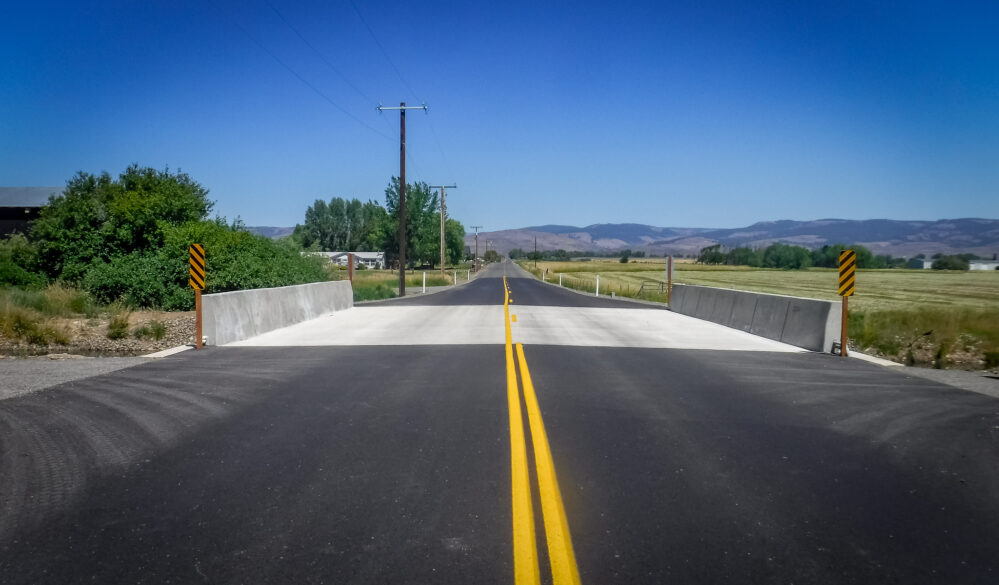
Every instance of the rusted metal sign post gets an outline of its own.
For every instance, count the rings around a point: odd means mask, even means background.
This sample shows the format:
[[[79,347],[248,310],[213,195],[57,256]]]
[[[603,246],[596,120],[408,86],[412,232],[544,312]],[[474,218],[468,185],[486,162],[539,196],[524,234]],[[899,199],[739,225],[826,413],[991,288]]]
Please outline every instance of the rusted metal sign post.
[[[353,284],[354,270],[354,254],[349,252],[348,257],[348,273],[349,281]]]
[[[194,289],[195,295],[196,327],[195,325],[195,347],[200,350],[203,344],[202,337],[202,291],[205,287],[205,253],[202,244],[192,244],[189,249],[189,284]]]
[[[842,298],[842,317],[840,347],[840,355],[846,358],[847,354],[848,328],[848,298],[854,294],[855,286],[856,254],[854,250],[842,250],[839,256],[839,282],[838,293]]]

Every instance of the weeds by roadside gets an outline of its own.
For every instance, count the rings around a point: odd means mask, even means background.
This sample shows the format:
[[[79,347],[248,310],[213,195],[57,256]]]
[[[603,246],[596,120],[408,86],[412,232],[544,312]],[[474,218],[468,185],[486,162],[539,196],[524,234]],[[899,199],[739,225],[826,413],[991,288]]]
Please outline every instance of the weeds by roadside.
[[[129,321],[130,311],[119,309],[113,313],[109,322],[107,329],[107,337],[112,340],[123,339],[128,336]]]
[[[71,341],[71,335],[65,328],[57,323],[55,318],[96,311],[85,293],[57,285],[53,285],[45,289],[39,290],[8,287],[0,289],[0,335],[35,345],[66,344]]]
[[[166,328],[165,324],[157,320],[153,320],[135,329],[133,334],[136,339],[152,339],[158,341],[164,338],[166,334]]]

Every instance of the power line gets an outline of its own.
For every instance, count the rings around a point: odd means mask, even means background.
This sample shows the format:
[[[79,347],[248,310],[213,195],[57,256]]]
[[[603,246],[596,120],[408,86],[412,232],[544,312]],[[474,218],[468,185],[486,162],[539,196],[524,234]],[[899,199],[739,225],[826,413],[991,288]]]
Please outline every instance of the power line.
[[[412,96],[422,103],[423,102],[405,79],[388,54],[388,53],[364,18],[359,9],[353,0],[349,0],[353,9],[384,57],[400,80]],[[442,157],[445,169],[451,175],[451,167],[450,162],[443,148],[432,121],[430,121],[430,129],[435,143]]]
[[[422,102],[406,81],[399,70],[389,56],[387,52],[362,15],[353,0],[349,0],[355,12],[386,59],[400,80],[413,97],[422,103]]]
[[[376,134],[388,140],[393,141],[391,137],[377,130],[349,112],[334,101],[328,96],[295,71],[281,59],[267,48],[244,28],[238,21],[231,17],[228,19],[238,28],[255,44],[285,69],[305,85],[311,89],[318,95],[342,113],[364,127]],[[221,11],[216,5],[216,10]]]
[[[264,0],[268,6],[299,38],[332,71],[368,103],[373,105],[377,103],[354,84],[335,66],[310,42],[305,37],[270,1]],[[390,133],[394,130],[391,125],[384,117],[382,119]]]
[[[453,175],[450,163],[446,155],[436,132],[435,127],[432,121],[428,115],[428,121],[431,131],[432,135],[440,153],[441,154],[445,169],[449,174]]]
[[[283,14],[270,2],[265,0],[266,5],[295,33],[297,37],[317,55],[326,65],[330,69],[337,75],[350,87],[369,103],[374,105],[376,102],[368,96],[354,84],[337,68],[313,45],[305,38],[297,28],[293,26]]]

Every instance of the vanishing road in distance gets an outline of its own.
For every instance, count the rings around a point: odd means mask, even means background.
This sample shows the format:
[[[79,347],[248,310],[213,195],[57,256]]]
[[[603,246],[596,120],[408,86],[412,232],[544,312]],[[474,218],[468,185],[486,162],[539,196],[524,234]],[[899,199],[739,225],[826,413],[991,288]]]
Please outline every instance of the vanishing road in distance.
[[[583,295],[538,282],[511,263],[492,265],[471,283],[441,293],[368,304],[225,347],[182,354],[0,402],[0,584],[134,583],[500,583],[828,583],[999,583],[999,400],[905,375],[903,370],[814,353],[646,305]]]

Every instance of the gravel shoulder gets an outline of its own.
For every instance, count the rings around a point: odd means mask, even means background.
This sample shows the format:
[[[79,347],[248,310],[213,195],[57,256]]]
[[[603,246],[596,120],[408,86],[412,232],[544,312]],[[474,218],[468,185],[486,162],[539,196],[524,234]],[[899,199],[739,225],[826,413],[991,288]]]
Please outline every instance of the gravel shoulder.
[[[69,382],[101,375],[153,361],[153,358],[128,357],[94,358],[62,354],[53,354],[46,356],[23,358],[0,358],[0,400],[19,396]]]

